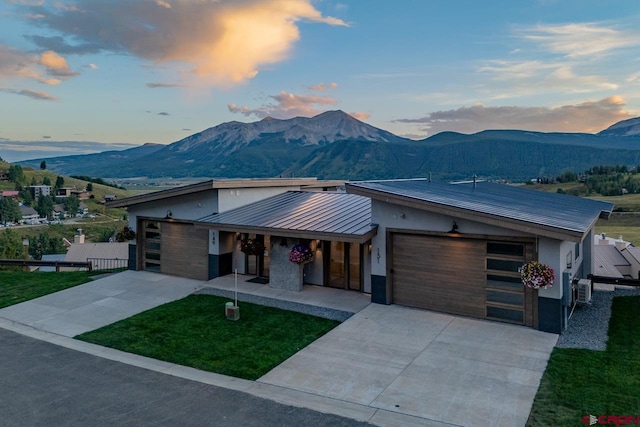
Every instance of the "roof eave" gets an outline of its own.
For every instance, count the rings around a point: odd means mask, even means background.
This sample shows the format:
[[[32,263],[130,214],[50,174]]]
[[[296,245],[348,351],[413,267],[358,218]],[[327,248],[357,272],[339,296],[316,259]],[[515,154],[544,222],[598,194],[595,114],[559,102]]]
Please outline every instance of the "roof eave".
[[[392,193],[369,189],[364,188],[347,184],[347,192],[351,194],[355,194],[368,197],[372,199],[396,204],[429,212],[445,214],[459,218],[474,221],[522,232],[529,234],[561,240],[577,242],[582,241],[588,231],[591,227],[584,232],[577,230],[571,230],[537,224],[499,216],[441,204],[417,199]]]
[[[363,234],[336,233],[308,230],[280,229],[280,228],[265,227],[231,224],[225,224],[205,222],[195,222],[194,225],[199,228],[215,229],[220,231],[261,234],[272,235],[284,237],[318,240],[340,241],[358,243],[364,243],[368,241],[377,234],[378,225],[372,225],[371,229]]]

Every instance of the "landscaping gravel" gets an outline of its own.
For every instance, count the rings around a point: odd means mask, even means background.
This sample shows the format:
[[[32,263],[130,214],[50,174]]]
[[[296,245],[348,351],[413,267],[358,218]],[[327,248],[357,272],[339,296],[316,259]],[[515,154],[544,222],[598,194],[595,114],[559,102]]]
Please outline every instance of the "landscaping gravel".
[[[247,302],[265,306],[273,307],[302,313],[343,322],[355,314],[354,313],[335,309],[320,307],[302,303],[282,300],[249,294],[239,293],[237,295],[239,301]],[[220,296],[234,300],[234,291],[225,290],[213,288],[204,288],[197,291],[196,294],[206,294]]]
[[[614,292],[608,291],[595,291],[592,295],[592,300],[590,305],[577,306],[571,318],[568,323],[568,327],[558,339],[556,346],[562,348],[578,348],[604,351],[606,348],[606,344],[608,336],[608,327],[611,314],[611,305],[613,297],[640,295],[640,289],[624,289],[616,288]]]

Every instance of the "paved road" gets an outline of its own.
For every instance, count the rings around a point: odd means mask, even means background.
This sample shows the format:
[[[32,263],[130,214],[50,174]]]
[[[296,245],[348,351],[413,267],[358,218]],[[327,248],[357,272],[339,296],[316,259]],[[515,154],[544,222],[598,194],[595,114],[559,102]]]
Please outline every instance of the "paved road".
[[[0,328],[0,426],[211,426],[364,426],[368,424],[336,416],[280,404],[243,393],[187,380],[104,359],[20,335]]]

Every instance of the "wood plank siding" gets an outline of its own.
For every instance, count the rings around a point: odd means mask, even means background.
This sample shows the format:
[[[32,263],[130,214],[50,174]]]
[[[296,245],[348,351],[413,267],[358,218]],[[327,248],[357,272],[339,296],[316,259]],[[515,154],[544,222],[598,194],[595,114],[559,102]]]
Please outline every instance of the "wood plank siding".
[[[393,282],[393,303],[474,317],[485,317],[485,298],[484,294],[485,274],[485,243],[480,240],[455,239],[405,234],[393,234],[392,278]]]
[[[164,222],[162,225],[162,241],[161,272],[165,274],[191,278],[195,279],[206,280],[208,275],[208,230],[204,229],[196,228],[191,224],[187,224]]]
[[[537,291],[526,288],[521,284],[519,268],[526,262],[535,258],[534,246],[531,240],[485,236],[462,237],[458,236],[417,234],[400,232],[391,232],[391,288],[393,303],[459,315],[495,320],[537,327]]]

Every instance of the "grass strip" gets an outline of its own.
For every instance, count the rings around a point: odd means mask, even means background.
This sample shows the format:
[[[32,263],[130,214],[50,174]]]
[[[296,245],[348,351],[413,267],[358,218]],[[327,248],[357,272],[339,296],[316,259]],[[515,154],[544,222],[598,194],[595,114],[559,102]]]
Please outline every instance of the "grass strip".
[[[183,299],[163,305],[105,327],[79,335],[77,339],[153,358],[199,369],[251,380],[255,380],[335,327],[339,322],[295,312],[247,303],[240,303],[240,321],[227,320],[224,311],[225,303],[230,299],[208,295],[192,295]]]
[[[632,297],[614,297],[612,305],[612,314],[609,324],[609,338],[605,352],[579,349],[555,348],[552,353],[535,399],[527,425],[531,427],[546,426],[578,426],[583,416],[587,415],[602,416],[640,416],[640,296]]]

